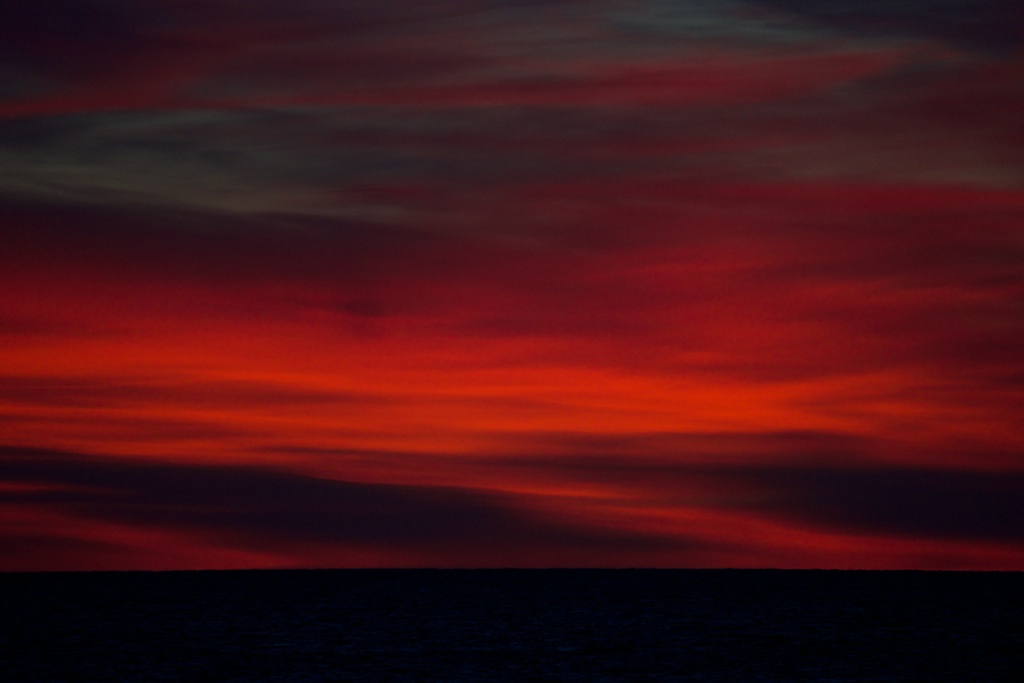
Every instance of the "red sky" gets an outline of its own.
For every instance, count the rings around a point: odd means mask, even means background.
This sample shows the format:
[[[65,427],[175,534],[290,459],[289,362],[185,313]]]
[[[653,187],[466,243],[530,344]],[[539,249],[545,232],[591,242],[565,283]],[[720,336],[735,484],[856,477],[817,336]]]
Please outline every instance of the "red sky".
[[[128,3],[61,0],[55,14],[18,1],[0,35],[0,69],[11,75],[0,102],[0,570],[375,566],[610,566],[1024,569],[1024,141],[1016,114],[1024,104],[1021,15],[995,2],[978,4],[959,18],[873,3],[777,1],[682,4],[650,1],[379,3]]]

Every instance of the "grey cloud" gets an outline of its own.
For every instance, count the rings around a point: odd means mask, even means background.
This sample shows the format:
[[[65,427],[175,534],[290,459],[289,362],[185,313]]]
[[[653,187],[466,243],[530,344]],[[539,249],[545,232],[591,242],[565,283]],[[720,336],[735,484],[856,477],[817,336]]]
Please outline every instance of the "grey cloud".
[[[803,523],[846,531],[1024,544],[1024,472],[992,472],[880,466],[876,467],[836,468],[827,466],[802,468],[783,467],[714,472],[713,477],[742,486],[752,498],[746,505],[751,509],[771,514],[779,514]]]
[[[6,227],[0,234],[0,246],[20,256],[22,264],[36,264],[41,271],[63,264],[76,270],[93,267],[130,276],[187,278],[214,283],[296,279],[332,282],[341,285],[352,285],[336,303],[341,313],[371,318],[384,313],[373,299],[361,298],[360,286],[376,281],[484,269],[484,264],[503,257],[500,249],[473,239],[366,222],[340,219],[226,216],[186,210],[151,211],[134,206],[94,206],[71,203],[8,200],[0,203],[0,216]]]
[[[940,0],[895,2],[891,0],[750,0],[755,2],[785,9],[805,16],[842,31],[867,34],[914,36],[938,39],[984,52],[1012,50],[1024,44],[1024,11],[1016,0]]]
[[[633,452],[605,450],[588,455],[554,455],[543,458],[525,458],[507,462],[504,466],[528,469],[538,475],[593,482],[630,489],[654,506],[677,504],[743,511],[832,532],[1024,544],[1024,471],[976,471],[872,462],[871,456],[886,452],[884,445],[829,434],[777,435],[768,434],[718,438],[732,447],[701,450],[697,436],[690,451],[681,442],[675,451],[648,455],[640,447]],[[780,455],[789,447],[793,450],[789,458]]]
[[[539,549],[564,551],[637,552],[684,548],[685,542],[647,534],[612,531],[542,517],[522,510],[508,497],[456,488],[354,483],[250,466],[194,466],[94,457],[71,453],[7,447],[0,450],[0,478],[6,482],[45,484],[45,489],[5,492],[5,498],[14,504],[58,509],[74,516],[197,533],[226,545],[263,550],[284,550],[311,545],[352,544],[402,550],[449,552],[456,559],[460,551],[498,553],[512,563],[519,553]]]

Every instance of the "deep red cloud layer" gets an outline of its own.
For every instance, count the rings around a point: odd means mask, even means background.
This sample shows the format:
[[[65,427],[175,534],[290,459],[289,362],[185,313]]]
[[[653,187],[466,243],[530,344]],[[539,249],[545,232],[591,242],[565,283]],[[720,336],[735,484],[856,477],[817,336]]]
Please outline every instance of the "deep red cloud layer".
[[[16,77],[0,106],[0,371],[0,570],[199,567],[604,565],[1024,569],[1024,419],[1024,310],[1024,203],[1020,129],[1006,112],[1020,99],[1020,57],[1007,33],[994,54],[947,27],[895,9],[880,35],[858,19],[836,30],[834,2],[812,11],[796,3],[764,3],[747,17],[710,3],[652,27],[645,3],[524,3],[514,11],[467,0],[456,13],[400,3],[390,14],[367,2],[307,11],[270,1],[245,14],[231,3],[162,3],[146,10],[108,2],[62,2],[83,28],[77,33],[24,4],[0,56]]]

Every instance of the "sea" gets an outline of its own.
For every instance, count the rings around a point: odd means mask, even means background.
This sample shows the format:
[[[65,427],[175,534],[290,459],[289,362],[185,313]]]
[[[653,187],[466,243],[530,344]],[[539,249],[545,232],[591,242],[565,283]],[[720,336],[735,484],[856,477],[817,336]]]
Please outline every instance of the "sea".
[[[297,682],[402,681],[718,681],[755,682],[1024,681],[1024,572],[948,572],[582,569],[387,570],[293,570],[150,572],[0,573],[0,681],[136,681]]]

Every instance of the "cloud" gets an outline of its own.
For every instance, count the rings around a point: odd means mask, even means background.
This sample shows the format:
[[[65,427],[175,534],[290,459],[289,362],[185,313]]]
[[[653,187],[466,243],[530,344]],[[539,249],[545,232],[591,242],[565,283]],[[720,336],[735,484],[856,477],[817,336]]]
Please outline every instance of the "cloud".
[[[884,71],[901,56],[852,44],[832,53],[792,53],[792,43],[813,44],[814,35],[797,37],[793,31],[774,34],[751,17],[739,21],[731,3],[706,3],[681,11],[687,20],[672,23],[672,41],[659,34],[669,22],[631,21],[605,2],[529,3],[389,3],[387,11],[364,2],[292,4],[277,2],[149,3],[145,12],[126,3],[92,1],[59,3],[93,31],[72,31],[69,24],[24,6],[20,12],[22,26],[11,31],[29,39],[11,43],[9,63],[44,65],[43,72],[74,70],[72,77],[40,94],[30,89],[0,106],[0,117],[162,109],[176,110],[353,107],[552,107],[737,104],[790,98]],[[650,3],[630,8],[634,17],[645,14]],[[49,46],[68,44],[74,59]]]
[[[769,462],[797,465],[820,462],[855,463],[871,452],[872,442],[853,434],[815,430],[792,430],[761,432],[709,432],[695,431],[612,434],[557,432],[537,432],[519,435],[511,434],[508,442],[500,447],[513,451],[517,456],[504,462],[514,468],[519,464],[543,466],[544,461],[556,468],[562,463],[585,472],[592,465],[597,472],[620,468],[624,474],[630,469],[660,471],[678,466],[687,467],[704,464],[749,466]]]
[[[144,39],[146,13],[131,10],[131,5],[101,0],[55,0],[44,7],[29,0],[12,0],[5,4],[5,20],[0,28],[0,61],[34,70],[46,75],[66,79],[90,76],[113,69],[118,70],[138,58],[140,50],[151,48]]]
[[[1024,12],[1014,0],[935,0],[926,3],[908,2],[892,2],[885,0],[753,0],[763,4],[784,9],[810,18],[840,31],[858,34],[931,38],[983,52],[1014,50],[1024,44]]]
[[[124,556],[124,548],[114,542],[86,539],[75,536],[73,532],[66,535],[0,530],[0,553],[9,560],[3,564],[2,571],[58,571],[64,568],[74,568],[95,562],[94,566],[105,566],[111,557],[119,557],[123,560],[131,560]]]
[[[670,538],[590,527],[539,515],[522,509],[508,496],[455,488],[346,482],[251,466],[201,466],[87,456],[74,453],[5,447],[0,452],[0,476],[5,483],[40,485],[4,492],[7,504],[60,511],[72,519],[99,520],[137,527],[171,530],[213,541],[222,546],[297,555],[315,564],[317,552],[329,552],[333,547],[378,548],[406,557],[432,558],[434,562],[460,564],[477,556],[512,564],[530,563],[530,558],[574,557],[585,551],[593,557],[685,548],[685,543]]]
[[[51,337],[55,335],[74,335],[78,334],[89,335],[93,330],[86,324],[74,330],[69,324],[54,321],[38,315],[14,315],[12,316],[0,316],[0,336],[19,341]]]
[[[958,482],[937,467],[1009,467],[1019,459],[1024,283],[1020,60],[1015,10],[996,2],[968,3],[739,2],[380,2],[174,1],[59,0],[45,11],[19,0],[1,29],[0,164],[1,341],[0,419],[14,442],[69,451],[49,454],[70,482],[113,465],[71,451],[226,459],[245,453],[253,469],[160,468],[177,496],[216,482],[240,512],[219,518],[163,498],[150,482],[158,466],[116,460],[126,482],[103,474],[111,495],[65,501],[77,519],[121,520],[137,507],[145,525],[234,542],[272,524],[238,488],[280,489],[286,502],[306,495],[325,513],[379,508],[383,536],[412,549],[395,520],[436,513],[439,520],[474,516],[492,531],[528,537],[549,548],[584,532],[523,511],[529,502],[473,489],[496,478],[501,447],[523,459],[517,486],[546,471],[536,454],[551,454],[566,477],[672,499],[659,477],[692,501],[721,500],[714,513],[856,534],[858,529],[959,539],[976,527],[1002,543],[1007,533],[940,517],[935,490]],[[260,469],[254,463],[313,462],[317,453],[351,455],[352,475],[398,484],[368,460],[379,454],[408,487],[376,488]],[[264,546],[295,554],[285,527],[308,528],[311,545],[357,543],[359,528],[339,524],[336,538],[308,518],[271,506],[282,526]],[[928,476],[887,466],[925,513],[916,521],[865,465],[877,448],[889,463],[931,462]],[[488,546],[483,533],[440,520],[434,534]],[[905,521],[891,524],[855,509],[874,495]],[[427,454],[481,455],[466,475]],[[963,480],[961,501],[972,506],[988,482]],[[850,493],[819,500],[813,490],[839,490],[848,477]],[[997,493],[992,514],[1014,509]]]
[[[835,531],[923,538],[995,541],[1021,547],[1024,543],[1024,472],[985,472],[899,467],[864,467],[853,468],[815,467],[796,468],[769,467],[737,472],[719,471],[711,475],[729,485],[739,485],[750,499],[746,506],[761,513],[776,514],[800,523]]]
[[[945,469],[928,464],[916,465],[887,463],[879,458],[890,451],[893,445],[836,434],[695,434],[614,440],[605,447],[586,439],[579,455],[556,453],[543,458],[518,457],[501,462],[503,467],[532,471],[534,475],[564,481],[588,482],[629,492],[634,505],[640,500],[653,509],[663,506],[695,507],[748,514],[835,535],[847,534],[952,541],[988,541],[1018,548],[1024,546],[1024,473],[1016,469],[994,470]]]
[[[478,258],[494,254],[494,248],[477,239],[372,222],[309,217],[239,216],[188,210],[153,210],[137,206],[79,204],[74,202],[0,201],[0,215],[5,221],[5,230],[0,233],[0,243],[23,256],[21,268],[34,267],[39,274],[62,268],[68,277],[73,273],[105,272],[118,276],[153,281],[172,279],[214,284],[278,281],[322,281],[351,284],[395,279],[390,266],[413,278],[427,271],[436,275],[448,268],[479,269],[465,254],[471,249]],[[349,312],[373,310],[365,303]]]
[[[0,376],[0,401],[17,404],[57,407],[98,408],[131,405],[139,407],[171,404],[192,406],[198,409],[240,406],[250,409],[260,406],[309,406],[360,404],[387,400],[386,396],[369,393],[350,393],[255,381],[231,381],[213,382],[199,379],[190,381],[182,377],[134,377],[78,376]]]
[[[581,177],[574,182],[493,186],[468,195],[460,214],[415,217],[398,224],[305,217],[230,217],[193,211],[157,212],[131,207],[6,202],[3,207],[7,228],[0,236],[7,252],[20,255],[13,267],[31,272],[22,305],[36,308],[8,312],[9,319],[45,321],[47,306],[62,320],[96,309],[97,317],[125,326],[158,317],[231,315],[267,321],[267,330],[300,320],[324,330],[393,330],[389,321],[452,340],[537,341],[536,351],[608,363],[628,362],[675,373],[689,369],[763,380],[934,367],[985,382],[1013,372],[1020,359],[1009,341],[1020,324],[1015,305],[1021,294],[1020,265],[1024,257],[1013,230],[1022,212],[1018,192],[960,188],[808,183],[738,183]],[[455,201],[443,184],[411,195],[366,192],[368,201],[444,203]],[[93,290],[94,294],[73,308],[58,299]],[[463,234],[448,231],[448,219],[468,221]],[[108,280],[132,286],[95,289]],[[651,353],[635,354],[638,343]]]

